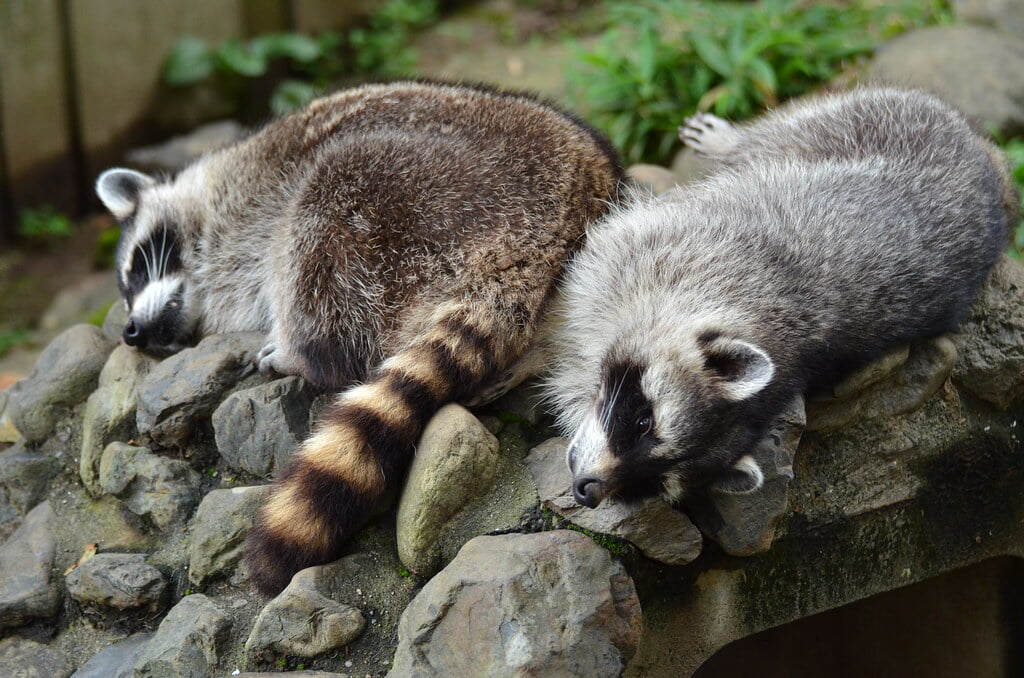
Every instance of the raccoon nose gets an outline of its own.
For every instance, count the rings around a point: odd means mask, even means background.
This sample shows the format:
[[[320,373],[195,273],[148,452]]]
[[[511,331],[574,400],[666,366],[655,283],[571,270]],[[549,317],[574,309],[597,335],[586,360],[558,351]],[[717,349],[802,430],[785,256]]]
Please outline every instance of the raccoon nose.
[[[604,497],[604,487],[602,481],[597,478],[585,476],[574,478],[572,486],[574,498],[581,505],[591,508],[596,508],[600,503]]]
[[[135,347],[143,348],[145,344],[145,338],[138,324],[132,319],[130,319],[123,330],[123,339],[127,345]]]

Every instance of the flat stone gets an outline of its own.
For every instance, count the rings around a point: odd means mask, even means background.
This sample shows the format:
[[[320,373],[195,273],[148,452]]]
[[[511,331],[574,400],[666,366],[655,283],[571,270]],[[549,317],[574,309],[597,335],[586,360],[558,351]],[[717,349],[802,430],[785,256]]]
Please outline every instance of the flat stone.
[[[391,678],[441,676],[575,676],[591,678],[620,677],[639,640],[642,614],[633,584],[622,566],[585,536],[567,529],[534,534],[477,537],[466,544],[454,560],[426,584],[402,615]]]
[[[138,387],[156,361],[126,345],[120,344],[112,351],[99,376],[99,387],[88,398],[82,417],[82,444],[79,456],[80,476],[84,485],[93,495],[101,493],[98,478],[100,462],[103,450],[110,442],[131,440],[136,434],[135,418],[138,401]]]
[[[218,149],[240,139],[245,133],[245,127],[235,120],[228,119],[208,123],[200,126],[188,134],[174,137],[159,144],[131,150],[126,154],[126,160],[133,166],[148,171],[172,172],[181,169],[204,154]]]
[[[71,678],[134,678],[133,668],[147,642],[152,638],[153,633],[139,633],[112,644],[98,652],[83,665],[73,674]]]
[[[300,670],[301,671],[244,673],[236,674],[232,674],[234,678],[355,678],[349,674],[315,671]]]
[[[296,576],[285,590],[266,605],[260,613],[245,645],[246,656],[251,660],[259,653],[269,650],[284,654],[305,657],[312,657],[348,644],[360,636],[367,622],[358,609],[337,602],[323,595],[316,589],[312,578]]]
[[[48,502],[43,502],[29,512],[20,528],[0,547],[0,629],[17,627],[36,619],[50,618],[58,612],[61,597],[52,579],[52,570],[56,546],[53,534],[55,516]]]
[[[110,272],[99,272],[86,276],[60,291],[38,321],[38,329],[47,334],[51,334],[75,324],[88,322],[91,315],[107,308],[118,301],[120,295],[115,275]]]
[[[498,440],[470,413],[458,404],[448,404],[439,410],[429,422],[422,435],[399,503],[396,527],[399,557],[410,570],[422,574],[430,574],[437,570],[441,555],[436,543],[448,520],[472,500],[483,495],[494,482],[498,452]]]
[[[29,443],[43,442],[53,431],[56,423],[95,389],[100,372],[115,344],[93,325],[82,324],[73,326],[56,337],[43,351],[31,375],[11,387],[7,409],[16,428]]]
[[[653,195],[658,195],[676,187],[681,183],[679,177],[669,169],[658,165],[638,164],[629,167],[626,172],[626,176],[636,185],[647,190]]]
[[[96,607],[112,608],[118,610],[133,610],[144,608],[155,612],[163,605],[167,588],[167,581],[159,569],[146,563],[144,554],[101,553],[95,555],[71,571],[65,578],[68,593],[78,602]]]
[[[1017,0],[951,0],[950,4],[958,21],[991,27],[1018,39],[1024,34],[1024,4]]]
[[[0,453],[0,485],[5,491],[9,502],[20,514],[24,514],[37,505],[45,496],[49,482],[59,471],[58,462],[52,457],[27,450],[23,444],[18,444]]]
[[[144,676],[148,678],[206,678],[217,663],[231,626],[231,621],[211,599],[202,594],[194,594],[185,597],[169,611],[150,640],[143,645],[133,666],[134,676]]]
[[[189,579],[192,584],[202,585],[212,576],[228,573],[238,565],[246,535],[252,526],[259,507],[270,493],[271,485],[214,490],[208,493],[199,505],[192,527],[189,555]]]
[[[139,432],[150,436],[154,442],[163,445],[181,445],[191,438],[199,421],[211,414],[229,389],[255,370],[253,359],[266,338],[257,333],[208,335],[195,347],[185,349],[164,360],[152,369],[139,388],[139,404],[136,421]]]
[[[588,530],[622,538],[633,544],[648,558],[670,565],[682,565],[693,561],[700,554],[703,540],[701,534],[686,515],[674,509],[659,497],[649,498],[637,503],[624,503],[608,497],[594,510],[577,504],[571,492],[572,477],[565,462],[567,442],[564,438],[554,438],[543,443],[532,450],[526,460],[543,505],[575,524]]]
[[[185,462],[156,455],[146,448],[116,442],[110,444],[104,451],[100,465],[99,484],[104,491],[122,500],[131,512],[149,518],[156,527],[162,530],[184,523],[200,500],[200,476]]]
[[[1024,266],[1004,256],[994,269],[988,281],[980,292],[967,320],[951,338],[958,350],[958,357],[953,376],[955,382],[978,397],[1002,409],[1007,409],[1024,398]]]
[[[16,678],[65,678],[72,672],[72,666],[67,656],[60,650],[34,641],[17,637],[8,637],[0,641],[0,675]]]
[[[127,310],[123,302],[119,302],[112,305],[105,316],[102,328],[103,333],[114,342],[120,342],[122,338],[123,330],[128,320],[128,315]]]
[[[686,184],[704,178],[713,172],[716,166],[715,161],[697,155],[695,151],[688,147],[684,147],[675,156],[671,165],[671,171],[677,178],[678,184]]]
[[[221,455],[231,468],[258,476],[268,476],[285,465],[309,431],[310,410],[314,399],[313,389],[302,378],[286,377],[269,383],[237,391],[226,398],[214,412],[212,418],[217,447]]]
[[[876,52],[870,74],[871,79],[902,86],[916,87],[939,95],[986,128],[992,127],[1005,136],[1013,136],[1024,131],[1024,42],[991,29],[975,26],[937,26],[910,31],[886,43]]]

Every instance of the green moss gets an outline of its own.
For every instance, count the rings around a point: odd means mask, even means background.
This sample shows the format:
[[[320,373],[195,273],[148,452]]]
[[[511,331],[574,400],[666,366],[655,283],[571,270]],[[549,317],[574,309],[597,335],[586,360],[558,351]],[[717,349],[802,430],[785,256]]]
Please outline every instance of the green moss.
[[[599,546],[607,550],[617,557],[623,557],[631,551],[631,547],[628,542],[623,540],[609,535],[598,533],[592,531],[567,522],[563,528],[579,532],[589,537]]]

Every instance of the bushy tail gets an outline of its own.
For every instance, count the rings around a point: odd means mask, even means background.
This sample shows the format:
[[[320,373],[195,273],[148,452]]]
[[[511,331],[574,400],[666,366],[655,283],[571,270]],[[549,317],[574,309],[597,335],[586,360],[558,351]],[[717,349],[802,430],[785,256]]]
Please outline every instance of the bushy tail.
[[[364,522],[389,489],[400,483],[417,441],[429,418],[445,403],[469,396],[525,346],[511,346],[492,323],[487,328],[465,307],[454,302],[439,309],[425,330],[402,350],[384,362],[366,382],[341,393],[323,415],[312,436],[304,444],[279,479],[249,536],[246,557],[252,582],[263,594],[272,595],[283,589],[297,570],[339,558],[343,545]]]

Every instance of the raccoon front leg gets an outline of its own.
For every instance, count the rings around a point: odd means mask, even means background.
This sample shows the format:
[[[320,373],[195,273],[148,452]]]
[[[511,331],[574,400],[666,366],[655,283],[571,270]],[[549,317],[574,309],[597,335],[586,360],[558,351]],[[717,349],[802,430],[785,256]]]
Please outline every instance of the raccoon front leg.
[[[265,375],[298,376],[305,376],[307,371],[304,360],[281,344],[271,341],[262,348],[257,355],[256,361],[259,372]]]
[[[718,160],[730,160],[741,144],[742,133],[735,127],[725,120],[709,113],[698,113],[684,121],[684,125],[679,128],[680,139],[688,146],[694,149],[700,156]]]

